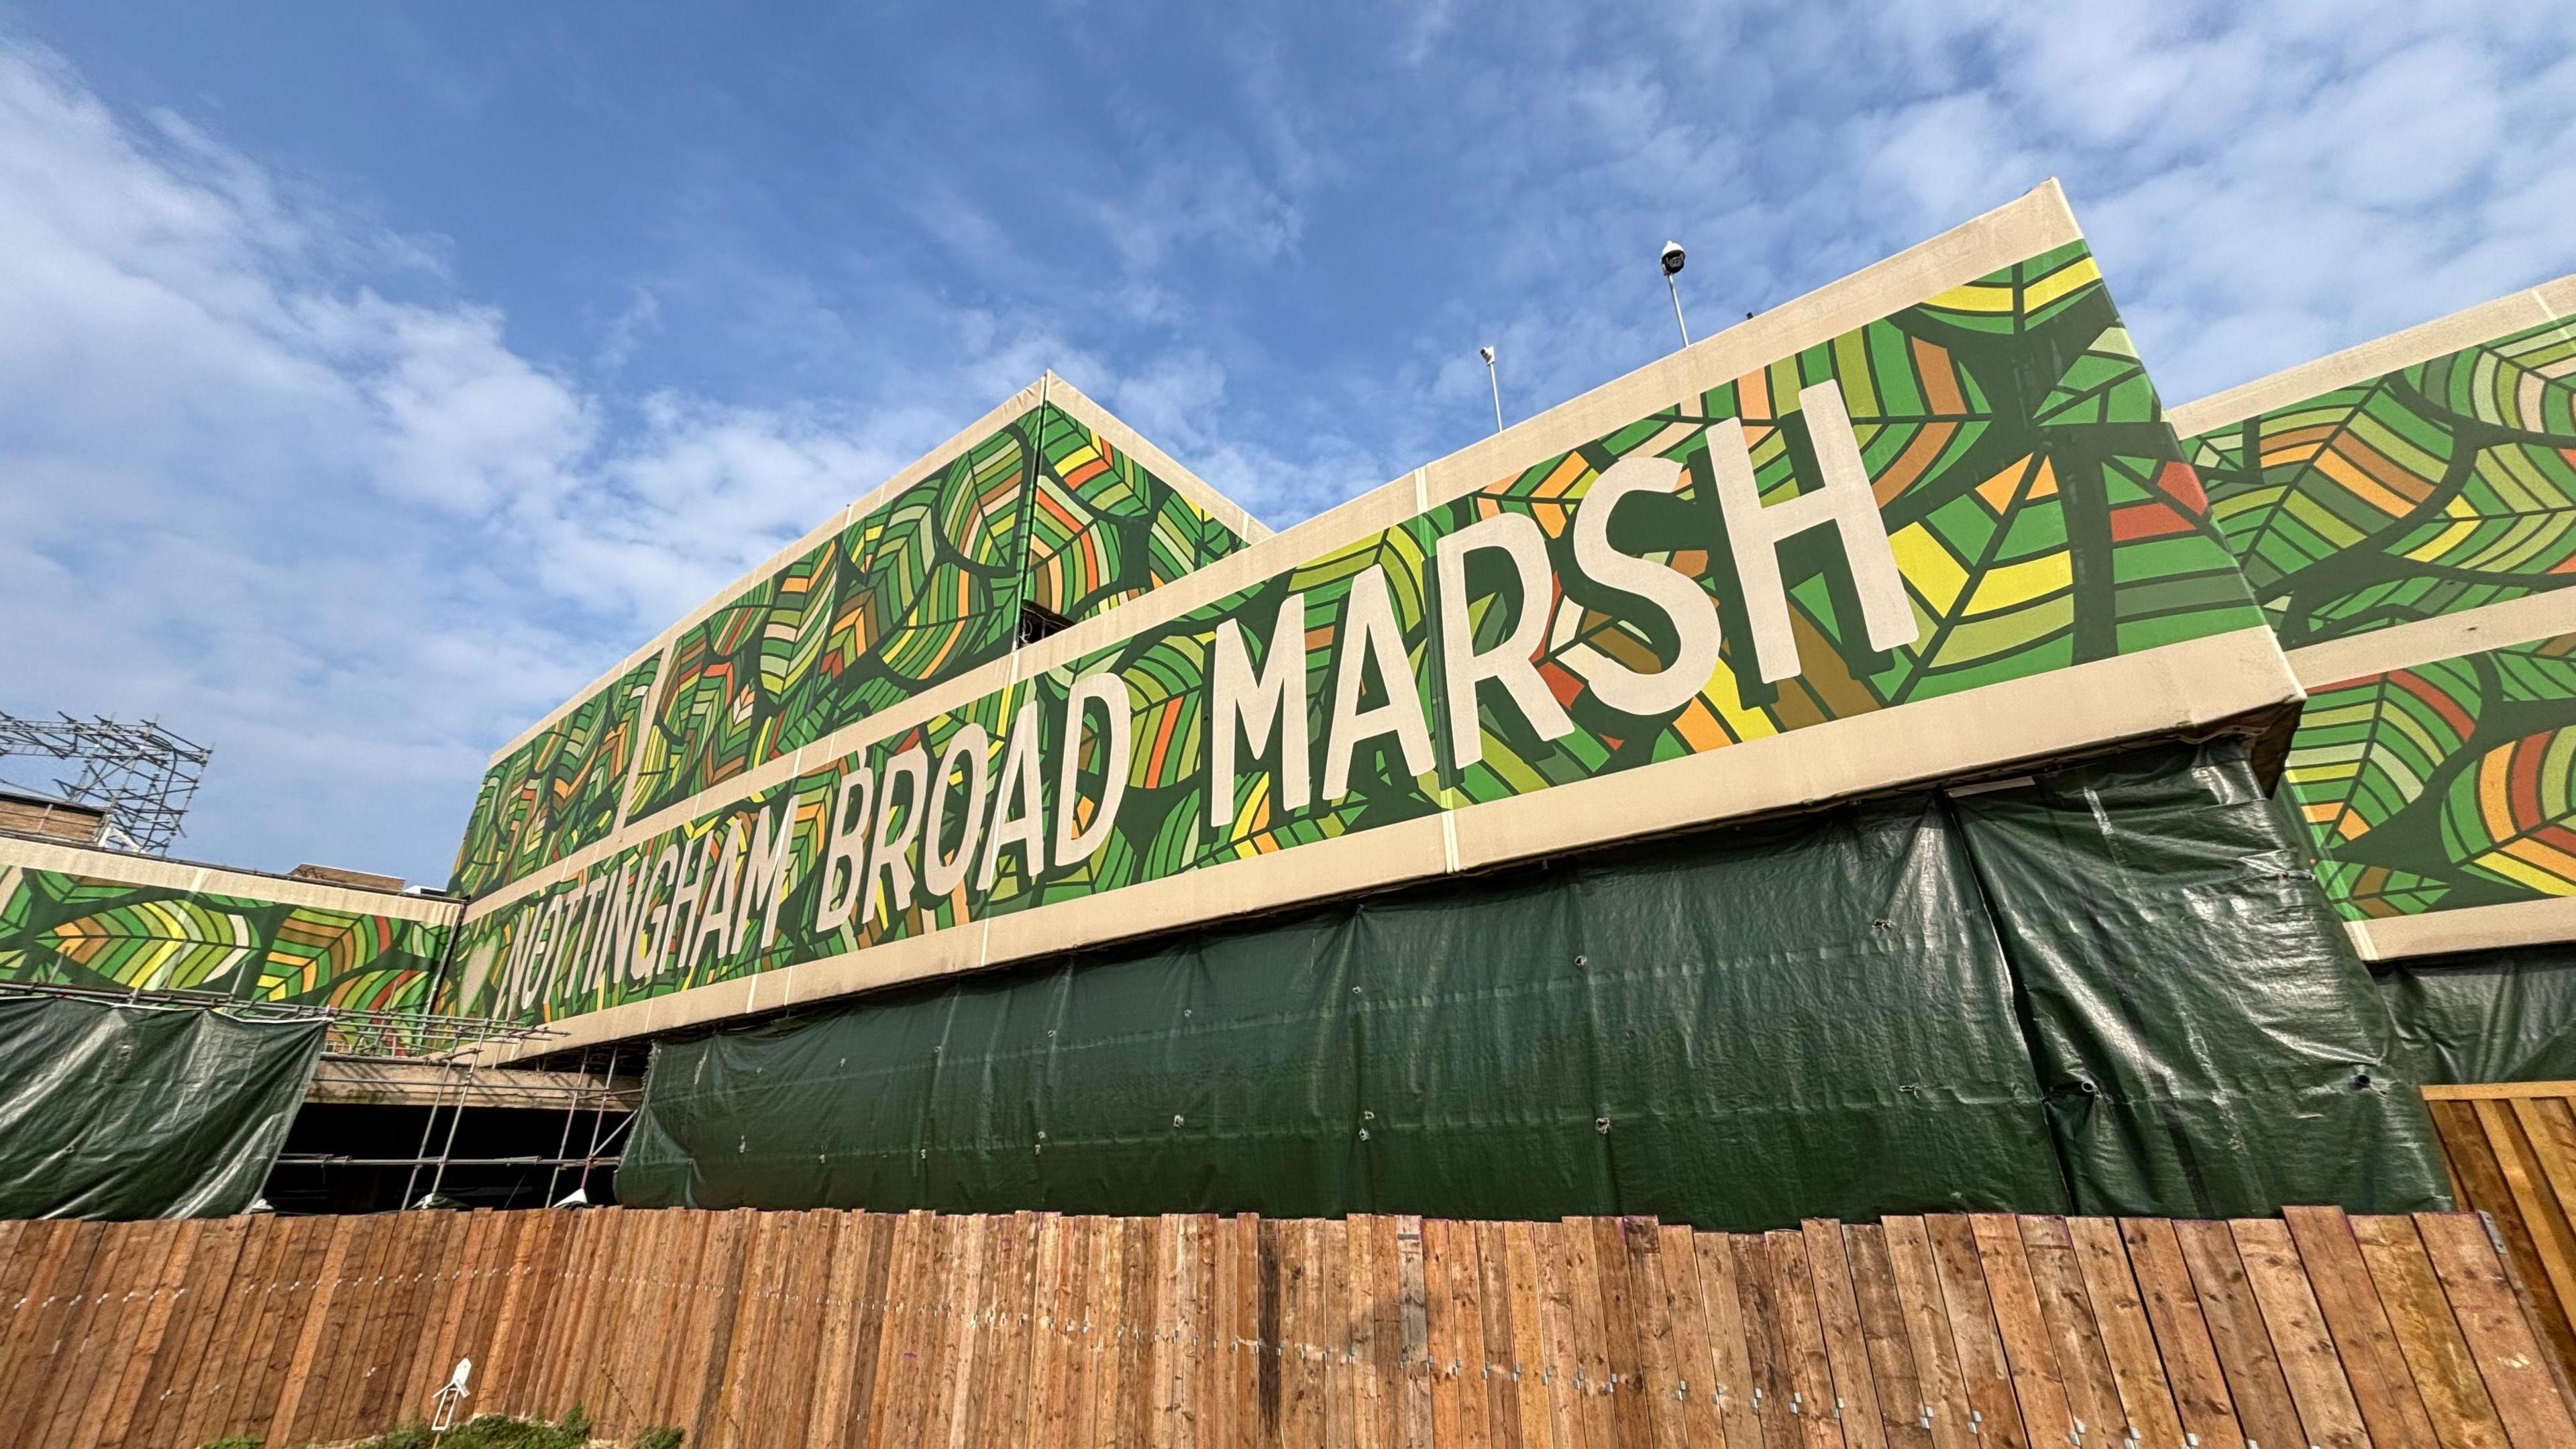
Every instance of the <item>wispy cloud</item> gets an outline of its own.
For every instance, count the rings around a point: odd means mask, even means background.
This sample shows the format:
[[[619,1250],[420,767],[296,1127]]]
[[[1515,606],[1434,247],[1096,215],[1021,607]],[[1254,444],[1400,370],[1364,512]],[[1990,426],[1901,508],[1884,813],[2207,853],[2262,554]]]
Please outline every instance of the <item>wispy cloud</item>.
[[[1667,235],[1691,247],[1683,288],[1697,334],[1775,304],[2059,175],[2168,397],[2190,398],[2576,266],[2576,7],[2289,4],[1684,5],[1601,16],[1534,1],[1368,13],[1041,10],[1018,23],[891,39],[869,85],[844,83],[850,53],[703,55],[676,20],[633,29],[683,62],[629,83],[626,54],[537,26],[428,108],[446,119],[509,115],[507,149],[544,148],[549,114],[581,136],[543,166],[633,167],[631,247],[591,277],[581,215],[401,227],[227,134],[222,109],[154,110],[187,87],[114,108],[54,52],[0,37],[0,613],[0,708],[149,711],[219,747],[188,849],[269,866],[305,855],[439,876],[488,750],[716,588],[1050,365],[1275,524],[1292,523],[1489,429],[1480,342],[1498,346],[1506,413],[1522,417],[1668,351],[1672,321],[1650,258]],[[385,63],[404,87],[454,39],[423,33]],[[665,150],[601,156],[578,149],[641,136],[671,111]],[[580,107],[547,113],[525,91],[561,72]],[[536,278],[501,306],[494,269]]]
[[[467,301],[394,301],[377,286],[413,249],[277,187],[258,166],[192,129],[118,119],[59,60],[21,45],[0,57],[0,352],[0,616],[10,620],[8,706],[152,714],[218,748],[186,848],[270,867],[307,855],[440,877],[487,750],[675,615],[955,427],[959,400],[1036,374],[1045,348],[962,348],[904,398],[861,412],[835,402],[747,408],[664,391],[633,399],[602,393],[514,351],[501,313]]]

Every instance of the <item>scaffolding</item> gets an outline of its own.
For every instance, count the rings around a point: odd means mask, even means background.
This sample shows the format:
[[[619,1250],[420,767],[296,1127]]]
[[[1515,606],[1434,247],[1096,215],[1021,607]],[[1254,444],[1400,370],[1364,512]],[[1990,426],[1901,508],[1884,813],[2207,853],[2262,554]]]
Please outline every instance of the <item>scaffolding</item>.
[[[83,720],[62,713],[49,720],[0,713],[0,757],[32,757],[77,763],[76,775],[51,782],[67,801],[100,807],[107,812],[106,834],[101,843],[154,855],[164,854],[183,831],[181,823],[212,752],[210,747],[197,745],[165,729],[155,719],[126,724],[105,715]]]
[[[354,1009],[315,1004],[241,999],[216,993],[176,990],[117,990],[50,982],[0,981],[0,996],[38,996],[92,1001],[121,1008],[219,1010],[240,1020],[272,1022],[327,1021],[322,1060],[439,1067],[439,1080],[414,1155],[386,1157],[320,1153],[280,1153],[275,1166],[306,1168],[348,1166],[408,1168],[402,1200],[405,1207],[437,1206],[449,1167],[519,1166],[549,1169],[549,1201],[564,1169],[578,1167],[584,1184],[593,1169],[617,1166],[616,1144],[632,1116],[610,1128],[606,1119],[622,1090],[615,1075],[621,1052],[612,1046],[597,1082],[591,1079],[592,1052],[586,1050],[578,1079],[549,1087],[513,1083],[513,1093],[543,1092],[566,1099],[566,1120],[557,1156],[456,1157],[453,1150],[464,1113],[474,1102],[476,1075],[494,1048],[543,1040],[560,1034],[548,1027],[490,1019],[417,1012]],[[585,1153],[571,1155],[574,1126],[585,1112],[593,1116]]]

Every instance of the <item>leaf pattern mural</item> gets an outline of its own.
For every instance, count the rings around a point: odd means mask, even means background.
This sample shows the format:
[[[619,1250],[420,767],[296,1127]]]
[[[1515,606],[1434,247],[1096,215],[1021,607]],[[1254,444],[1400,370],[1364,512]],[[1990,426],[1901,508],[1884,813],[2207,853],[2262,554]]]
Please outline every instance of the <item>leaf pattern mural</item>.
[[[2479,756],[2453,779],[2444,804],[2443,841],[2453,862],[2474,873],[2549,896],[2576,895],[2576,787],[2576,728],[2540,732],[2502,744]]]
[[[1036,709],[1047,760],[1062,746],[1063,706],[1076,677],[1115,671],[1128,683],[1132,748],[1124,801],[1105,848],[1083,862],[1053,862],[1033,880],[1005,865],[993,885],[814,931],[827,872],[820,819],[853,759],[806,763],[794,783],[640,834],[573,880],[478,910],[466,924],[458,1009],[542,1020],[660,995],[1355,834],[2013,679],[2262,625],[2088,253],[2073,243],[1695,392],[1304,561],[1285,560],[1263,579],[866,747],[869,769],[916,745],[935,752],[969,725],[985,730],[994,761],[1021,711]],[[1237,620],[1259,654],[1286,599],[1303,595],[1310,778],[1320,786],[1344,650],[1343,607],[1355,580],[1380,569],[1418,697],[1438,739],[1479,731],[1483,760],[1417,774],[1387,738],[1357,751],[1347,796],[1293,806],[1272,792],[1277,744],[1243,759],[1231,818],[1211,824],[1204,691],[1219,627]],[[1751,637],[1705,449],[1712,424],[1741,421],[1758,491],[1772,505],[1821,485],[1801,389],[1831,380],[1838,388],[1922,631],[1913,644],[1881,650],[1867,644],[1846,559],[1827,528],[1789,538],[1778,552],[1800,673],[1767,683],[1738,645]],[[602,898],[671,850],[708,852],[756,830],[782,791],[795,824],[776,940],[688,962],[646,960],[632,973],[557,961],[548,941],[587,940]],[[1550,740],[1486,690],[1471,721],[1446,718],[1434,558],[1444,536],[1504,512],[1535,521],[1553,565],[1546,622],[1533,663],[1575,728]],[[1705,589],[1721,620],[1722,656],[1703,689],[1660,717],[1622,714],[1586,685],[1611,660],[1653,671],[1669,656],[1671,624],[1573,566],[1572,519],[1597,478],[1623,458],[1669,461],[1677,489],[1623,502],[1615,525],[1621,550],[1660,561]],[[1118,594],[1104,571],[1179,548],[1195,527],[1169,509],[1136,510],[1102,441],[1044,428],[1033,437],[1032,545],[1031,593],[1078,613]],[[1510,628],[1494,584],[1473,584],[1469,633],[1490,644]],[[1390,682],[1363,678],[1363,699],[1376,705]]]
[[[261,1001],[371,1004],[385,1010],[426,1011],[453,927],[410,918],[339,911],[238,895],[199,893],[13,865],[0,869],[0,978],[109,989],[206,991]]]
[[[2558,874],[2566,829],[2563,762],[2576,746],[2576,634],[2470,654],[2312,689],[2282,777],[2285,796],[2306,823],[2328,897],[2350,920],[2408,915],[2576,893],[2576,883]]]
[[[2357,839],[2420,797],[2437,769],[2463,745],[2475,727],[2481,694],[2476,672],[2466,661],[2444,661],[2417,669],[2399,671],[2312,689],[2286,769],[2303,818],[2320,839],[2340,845]]]
[[[1083,618],[1234,552],[1245,540],[1064,409],[1044,403],[943,464],[681,633],[670,649],[666,682],[652,710],[627,814],[635,819],[661,811],[1009,652],[1024,601],[1066,619]]]
[[[2516,332],[2205,432],[2187,441],[2188,453],[2206,481],[2212,515],[2288,649],[2499,602],[2576,582],[2576,321],[2560,320]]]
[[[653,655],[642,660],[507,755],[486,774],[451,878],[450,891],[467,896],[553,863],[610,835],[660,659]]]

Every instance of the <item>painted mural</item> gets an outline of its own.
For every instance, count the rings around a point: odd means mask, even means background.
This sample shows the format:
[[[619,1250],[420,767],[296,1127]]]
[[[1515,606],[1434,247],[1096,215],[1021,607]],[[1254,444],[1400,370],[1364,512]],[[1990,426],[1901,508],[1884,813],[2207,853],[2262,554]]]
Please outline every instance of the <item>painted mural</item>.
[[[692,627],[674,643],[628,811],[633,819],[652,814],[1009,652],[1024,601],[1071,620],[1105,607],[1238,549],[1243,541],[1061,409],[1044,405],[1022,416]]]
[[[484,777],[449,887],[451,893],[471,896],[558,861],[613,832],[619,802],[660,661],[658,655],[643,660],[506,756]]]
[[[247,1000],[323,1004],[344,1009],[425,1011],[453,929],[446,924],[379,914],[355,913],[246,897],[148,886],[27,866],[0,866],[0,979],[111,989],[201,991]]]
[[[1243,548],[1247,542],[1182,492],[1169,486],[1072,414],[1051,405],[1042,410],[1037,424],[1039,463],[1031,492],[1024,580],[1026,601],[1069,621],[1078,621],[1179,578]]]
[[[2208,431],[2184,443],[2208,483],[2212,514],[2285,648],[2293,649],[2508,601],[2576,582],[2576,320],[2525,328]],[[2328,896],[2349,920],[2402,916],[2576,893],[2576,807],[2561,760],[2575,749],[2576,676],[2576,636],[2530,642],[2313,686],[2284,772],[2283,791],[2308,827]]]
[[[1672,405],[1204,607],[615,853],[576,878],[468,923],[448,1005],[472,1013],[545,1019],[632,1001],[1841,719],[2262,623],[2090,256],[2080,242],[2045,252]],[[1075,606],[1109,595],[1088,586],[1050,594]]]
[[[2562,320],[2501,337],[2203,433],[2185,444],[2209,491],[2212,514],[2287,649],[2520,597],[2576,582],[2576,320]]]
[[[2315,687],[2305,710],[2284,774],[2284,787],[2312,833],[2328,895],[2349,920],[2386,917],[2576,894],[2576,662],[2576,635],[2566,635]]]

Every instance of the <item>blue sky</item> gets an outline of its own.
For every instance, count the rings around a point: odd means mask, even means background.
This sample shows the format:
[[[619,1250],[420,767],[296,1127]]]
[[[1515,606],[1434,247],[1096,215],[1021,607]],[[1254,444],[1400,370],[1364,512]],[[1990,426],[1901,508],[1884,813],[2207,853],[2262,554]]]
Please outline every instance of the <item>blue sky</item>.
[[[1678,236],[1695,333],[1770,306],[2060,176],[2167,399],[2185,400],[2576,267],[2576,8],[2564,4],[1467,6],[709,7],[87,5],[0,2],[0,611],[0,709],[156,714],[217,752],[180,854],[279,869],[306,858],[442,880],[489,750],[743,569],[1051,366],[1275,525],[1288,524],[1467,442],[1491,426],[1477,344],[1499,347],[1506,412],[1531,413],[1660,355],[1674,340],[1653,251]]]

